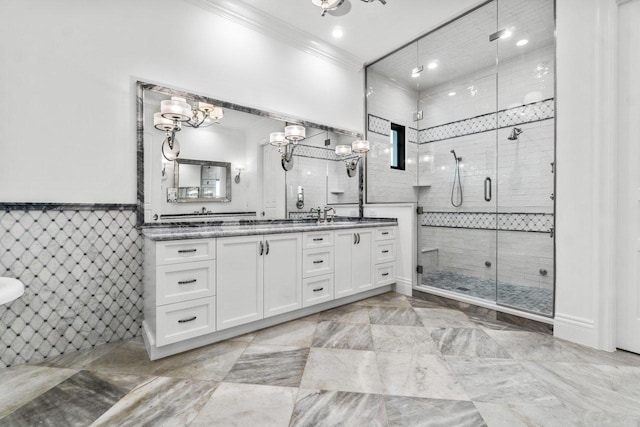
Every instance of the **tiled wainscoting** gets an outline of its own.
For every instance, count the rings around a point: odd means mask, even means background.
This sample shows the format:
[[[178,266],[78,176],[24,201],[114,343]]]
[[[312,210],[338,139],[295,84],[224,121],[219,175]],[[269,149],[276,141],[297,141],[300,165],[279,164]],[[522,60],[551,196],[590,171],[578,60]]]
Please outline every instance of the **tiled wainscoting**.
[[[26,287],[24,296],[9,304],[0,306],[0,368],[35,361],[73,351],[138,336],[142,320],[142,285],[143,241],[136,228],[135,205],[0,204],[0,272],[3,277],[13,277],[22,281]]]

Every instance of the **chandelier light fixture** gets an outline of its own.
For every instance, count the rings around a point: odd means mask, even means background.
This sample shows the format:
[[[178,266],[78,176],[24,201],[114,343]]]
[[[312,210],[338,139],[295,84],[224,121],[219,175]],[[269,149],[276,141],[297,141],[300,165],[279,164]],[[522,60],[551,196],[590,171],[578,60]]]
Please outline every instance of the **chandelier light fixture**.
[[[314,5],[319,7],[323,10],[321,16],[325,17],[324,16],[328,13],[334,16],[343,16],[350,12],[351,8],[350,0],[311,0]],[[372,3],[378,1],[385,6],[387,4],[387,0],[361,0],[362,2],[367,3]]]
[[[358,140],[349,145],[345,144],[336,146],[335,151],[336,155],[337,155],[345,160],[346,170],[349,177],[355,177],[357,166],[360,160],[370,149],[370,143],[366,140]],[[350,157],[353,153],[357,153],[357,157]]]
[[[281,164],[284,170],[289,172],[293,167],[293,153],[298,143],[306,138],[306,130],[304,126],[296,125],[289,125],[285,127],[284,132],[272,132],[270,135],[269,143],[278,148],[278,150],[281,154]]]
[[[193,108],[184,98],[177,96],[172,96],[171,99],[161,101],[161,111],[154,114],[154,127],[167,133],[162,145],[162,153],[166,160],[173,161],[178,157],[180,152],[180,145],[175,136],[176,132],[180,131],[184,125],[194,128],[207,127],[220,122],[224,115],[223,108],[204,102],[196,102]]]

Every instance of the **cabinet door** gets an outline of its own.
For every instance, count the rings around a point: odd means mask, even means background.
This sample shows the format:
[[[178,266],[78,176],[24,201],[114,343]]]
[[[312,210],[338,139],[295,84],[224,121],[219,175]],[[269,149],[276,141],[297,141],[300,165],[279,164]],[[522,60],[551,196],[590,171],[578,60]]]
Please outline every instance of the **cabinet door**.
[[[217,242],[217,331],[258,320],[263,319],[263,263],[264,257],[259,254],[262,242],[262,236],[219,238]]]
[[[372,254],[373,256],[373,247],[374,233],[372,229],[356,229],[357,243],[353,246],[352,267],[352,279],[356,292],[360,292],[365,291],[374,287]]]
[[[355,231],[349,230],[347,231],[335,231],[335,256],[334,260],[335,270],[335,281],[334,285],[335,299],[351,295],[357,292],[352,279],[352,253],[356,240]]]
[[[264,235],[265,252],[264,257],[264,318],[269,317],[302,308],[302,233],[271,235]]]

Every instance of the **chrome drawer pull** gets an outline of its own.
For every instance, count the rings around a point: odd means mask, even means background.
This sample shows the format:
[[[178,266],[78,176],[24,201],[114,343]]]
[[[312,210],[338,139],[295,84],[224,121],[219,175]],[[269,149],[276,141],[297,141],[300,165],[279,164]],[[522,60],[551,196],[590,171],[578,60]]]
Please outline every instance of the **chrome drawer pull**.
[[[313,289],[313,292],[318,292],[323,290],[324,289],[322,286],[321,288],[317,288]]]
[[[388,232],[383,232],[380,234],[384,235],[388,235],[390,233]]]
[[[323,238],[313,238],[313,241],[323,241]]]
[[[183,285],[195,283],[197,282],[197,279],[190,279],[192,280],[178,281],[179,286],[180,285]]]
[[[382,253],[389,253],[389,250],[383,250]]]
[[[178,250],[178,253],[193,253],[197,251],[197,249],[181,249],[183,250]]]
[[[323,263],[323,260],[317,260],[312,262],[315,264],[319,264]]]
[[[389,273],[383,273],[382,276],[384,277],[389,275]]]
[[[186,319],[184,319],[178,320],[178,323],[185,323],[193,321],[197,319],[197,316],[193,316],[193,317]]]

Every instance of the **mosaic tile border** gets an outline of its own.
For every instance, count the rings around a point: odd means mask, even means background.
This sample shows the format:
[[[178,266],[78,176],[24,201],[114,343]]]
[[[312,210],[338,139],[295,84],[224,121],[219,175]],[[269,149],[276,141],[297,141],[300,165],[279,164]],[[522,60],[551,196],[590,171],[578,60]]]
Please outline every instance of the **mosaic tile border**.
[[[294,152],[294,157],[301,157],[312,158],[321,160],[338,161],[342,161],[359,157],[356,155],[352,155],[344,157],[344,158],[337,155],[334,149],[329,149],[329,148],[313,146],[301,144],[297,144],[297,147]]]
[[[3,203],[0,221],[0,275],[20,279],[25,285],[25,294],[11,303],[0,306],[0,367],[36,361],[61,354],[134,337],[140,333],[143,305],[142,290],[143,241],[136,227],[136,205],[95,204],[13,203]]]
[[[391,131],[391,121],[374,115],[368,114],[368,131],[385,136],[389,136]],[[417,128],[407,127],[406,130],[407,133],[406,136],[407,141],[411,143],[418,143],[419,137],[419,132]]]
[[[510,213],[480,212],[424,212],[421,218],[421,226],[433,227],[497,230],[504,231],[531,232],[550,233],[554,226],[554,215],[546,213]]]
[[[555,98],[551,98],[512,108],[502,110],[420,130],[413,128],[407,128],[407,141],[421,144],[444,140],[508,127],[550,119],[555,117]],[[368,131],[385,136],[390,136],[391,121],[380,117],[368,114]]]
[[[490,113],[433,127],[427,128],[419,131],[419,143],[427,143],[449,139],[457,137],[469,135],[512,126],[550,119],[555,116],[555,102],[554,98],[550,98],[544,100],[508,109],[498,111],[497,113]]]
[[[98,203],[94,204],[82,203],[54,203],[32,202],[0,202],[0,211],[22,210],[26,211],[30,210],[45,211],[52,210],[63,211],[68,210],[72,211],[99,210],[137,210],[137,204],[110,204]]]

